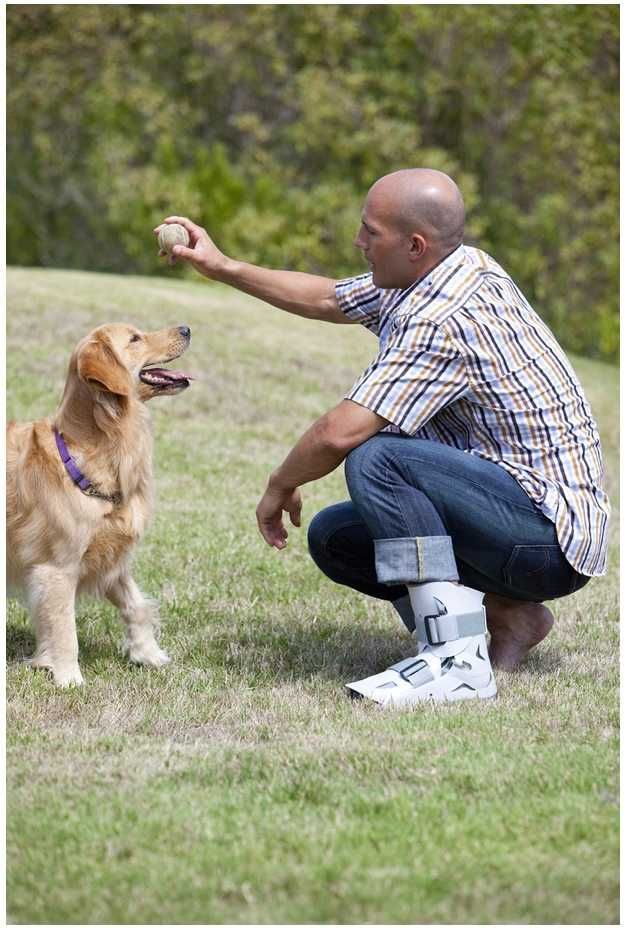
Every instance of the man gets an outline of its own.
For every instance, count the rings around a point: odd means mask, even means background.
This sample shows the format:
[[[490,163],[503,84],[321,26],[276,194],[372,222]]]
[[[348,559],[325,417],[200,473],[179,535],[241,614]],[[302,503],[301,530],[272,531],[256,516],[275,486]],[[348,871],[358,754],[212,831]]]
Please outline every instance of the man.
[[[558,343],[504,270],[482,251],[463,245],[464,207],[460,192],[450,177],[429,169],[408,169],[379,178],[368,193],[356,242],[370,265],[369,273],[341,281],[294,272],[269,270],[233,260],[222,254],[202,228],[179,216],[164,221],[183,223],[190,235],[190,248],[175,246],[174,257],[191,263],[199,272],[300,316],[337,323],[360,323],[380,337],[379,353],[343,401],[312,424],[271,477],[257,509],[258,528],[268,544],[282,550],[288,540],[282,512],[299,527],[301,508],[300,486],[332,472],[343,460],[351,500],[323,510],[309,525],[309,548],[316,563],[331,579],[392,603],[417,640],[417,653],[382,672],[348,685],[352,692],[386,705],[411,706],[425,699],[450,700],[493,697],[497,691],[491,665],[512,670],[549,631],[554,618],[541,601],[568,595],[605,571],[608,504],[602,485],[602,462],[598,434],[582,389]],[[486,645],[486,617],[491,636],[490,657]]]

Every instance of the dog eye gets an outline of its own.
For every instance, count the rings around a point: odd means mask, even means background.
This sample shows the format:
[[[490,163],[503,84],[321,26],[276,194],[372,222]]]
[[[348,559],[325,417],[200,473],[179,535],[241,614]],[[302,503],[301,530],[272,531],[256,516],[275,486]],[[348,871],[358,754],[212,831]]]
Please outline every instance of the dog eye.
[[[133,334],[133,335],[130,340],[130,343],[136,342],[140,340],[141,340],[141,336],[138,334]]]

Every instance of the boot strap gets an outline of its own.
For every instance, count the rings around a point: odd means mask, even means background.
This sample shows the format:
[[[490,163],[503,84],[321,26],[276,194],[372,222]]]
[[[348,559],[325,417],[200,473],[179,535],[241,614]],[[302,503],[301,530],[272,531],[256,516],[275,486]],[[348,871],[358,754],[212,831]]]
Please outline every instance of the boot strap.
[[[434,680],[440,672],[440,660],[431,655],[406,658],[391,666],[389,669],[395,671],[414,688]],[[432,665],[435,665],[436,674],[432,669]]]
[[[486,633],[486,613],[483,606],[477,611],[455,615],[449,614],[428,615],[416,619],[415,633],[418,639],[427,643],[432,646],[436,646],[445,642]]]

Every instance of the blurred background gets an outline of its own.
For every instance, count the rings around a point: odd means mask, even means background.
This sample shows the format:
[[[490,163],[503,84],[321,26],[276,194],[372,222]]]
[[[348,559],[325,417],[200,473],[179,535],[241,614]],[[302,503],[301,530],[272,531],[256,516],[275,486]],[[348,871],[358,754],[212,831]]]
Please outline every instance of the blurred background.
[[[151,230],[168,213],[181,213],[206,226],[224,252],[253,262],[338,276],[364,271],[353,243],[366,190],[382,174],[407,166],[435,167],[452,175],[463,191],[468,209],[467,241],[487,250],[508,270],[568,350],[615,362],[618,348],[618,70],[619,10],[617,5],[248,5],[54,5],[7,6],[7,262],[14,265],[56,267],[162,276]]]

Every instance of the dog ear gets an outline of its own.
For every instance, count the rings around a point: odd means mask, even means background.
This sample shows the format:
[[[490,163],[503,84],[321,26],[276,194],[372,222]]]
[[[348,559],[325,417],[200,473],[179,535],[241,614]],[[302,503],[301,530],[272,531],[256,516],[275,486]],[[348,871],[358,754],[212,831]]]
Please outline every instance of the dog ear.
[[[106,340],[99,338],[89,342],[80,350],[77,361],[77,369],[79,377],[90,384],[93,388],[120,396],[129,396],[131,392],[131,380],[128,372],[119,360],[113,349]]]

